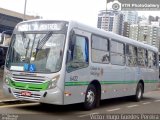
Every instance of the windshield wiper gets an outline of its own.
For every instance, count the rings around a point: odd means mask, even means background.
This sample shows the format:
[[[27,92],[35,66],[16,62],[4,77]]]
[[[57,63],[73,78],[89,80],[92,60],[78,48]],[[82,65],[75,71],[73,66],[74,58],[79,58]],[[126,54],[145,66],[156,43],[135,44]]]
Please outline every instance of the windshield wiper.
[[[48,40],[52,35],[52,32],[51,31],[47,33],[43,38],[43,39],[38,41],[37,48],[35,49],[42,49],[42,48]]]
[[[39,50],[42,49],[42,48],[51,36],[52,36],[53,32],[49,31],[51,32],[49,32],[44,36],[42,40],[40,38],[38,41],[36,49],[35,57],[36,57]]]

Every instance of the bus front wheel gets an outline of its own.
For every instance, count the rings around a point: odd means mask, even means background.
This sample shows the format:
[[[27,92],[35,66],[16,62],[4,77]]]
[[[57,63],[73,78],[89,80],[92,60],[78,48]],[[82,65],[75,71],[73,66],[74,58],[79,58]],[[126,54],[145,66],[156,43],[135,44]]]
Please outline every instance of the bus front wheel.
[[[85,97],[84,105],[84,109],[86,110],[90,110],[94,108],[95,106],[96,108],[96,103],[97,99],[96,101],[97,95],[97,94],[95,86],[91,84],[91,85],[88,86]]]

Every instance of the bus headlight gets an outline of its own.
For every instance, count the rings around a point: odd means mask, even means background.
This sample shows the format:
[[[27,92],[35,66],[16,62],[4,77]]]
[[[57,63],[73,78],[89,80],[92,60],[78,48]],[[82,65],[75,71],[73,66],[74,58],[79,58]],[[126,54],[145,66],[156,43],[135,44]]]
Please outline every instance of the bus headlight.
[[[56,87],[57,82],[59,79],[59,75],[57,75],[57,76],[51,79],[48,86],[48,89],[52,89]]]
[[[8,86],[10,82],[10,81],[9,77],[5,77],[4,83],[5,82]]]

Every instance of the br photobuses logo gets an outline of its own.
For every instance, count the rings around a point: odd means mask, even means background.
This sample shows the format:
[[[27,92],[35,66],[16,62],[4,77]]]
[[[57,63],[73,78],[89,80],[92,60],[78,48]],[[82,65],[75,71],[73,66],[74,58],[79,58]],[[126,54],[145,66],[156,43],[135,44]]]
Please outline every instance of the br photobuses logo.
[[[140,11],[147,10],[145,11],[152,10],[160,10],[160,0],[107,0],[107,8],[105,9],[110,10],[114,10],[118,11],[121,10],[125,11],[123,10],[130,11],[134,11],[132,10],[136,11],[135,10],[139,11],[142,10]]]
[[[112,3],[112,1],[107,3],[107,8],[110,10],[116,10],[117,11],[121,10],[121,4],[118,0],[114,0]]]

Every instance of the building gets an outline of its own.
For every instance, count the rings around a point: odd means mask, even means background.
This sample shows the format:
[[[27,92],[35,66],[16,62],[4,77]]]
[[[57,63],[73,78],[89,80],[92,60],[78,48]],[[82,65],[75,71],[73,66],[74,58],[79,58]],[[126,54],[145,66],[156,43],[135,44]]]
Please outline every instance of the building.
[[[149,15],[148,20],[151,25],[151,22],[158,22],[160,18],[160,17],[156,16],[157,17],[151,16],[150,17]]]
[[[138,40],[138,39],[139,25],[137,24],[132,24],[134,25],[130,25],[129,32],[129,38],[136,40]]]
[[[128,24],[137,24],[138,22],[138,12],[136,11],[124,11],[122,12],[124,15],[124,22],[128,22]]]
[[[138,24],[142,21],[147,21],[148,19],[144,16],[138,16]]]
[[[136,11],[124,11],[122,12],[124,16],[124,27],[122,28],[124,28],[123,32],[123,36],[128,37],[129,37],[129,35],[130,25],[135,24],[139,23],[138,22],[138,12]]]
[[[159,31],[160,33],[160,29],[159,25],[155,24],[156,23],[149,25],[151,24],[145,23],[141,24],[136,24],[130,25],[129,38],[131,38],[135,40],[143,42],[143,43],[151,45],[156,47],[159,48],[159,44],[160,36]]]
[[[1,8],[0,9],[0,45],[7,46],[9,45],[10,41],[10,37],[14,28],[19,22],[23,21],[24,15],[20,13],[19,13],[9,10]],[[41,17],[38,16],[33,16],[25,15],[25,20],[37,19]]]
[[[123,36],[128,37],[129,37],[130,24],[128,22],[124,22],[124,25]]]
[[[18,23],[22,21],[23,21],[23,19],[24,15],[20,13],[5,9],[1,8],[0,9],[0,33],[4,32],[5,31],[12,31],[16,25]],[[25,20],[37,19],[40,17],[38,16],[32,16],[26,15],[25,18]]]
[[[109,11],[103,10],[99,12],[98,17],[97,27],[101,29],[105,29],[104,30],[113,32],[120,35],[123,35],[124,19],[124,17],[122,13],[118,11],[114,11],[110,10]]]

